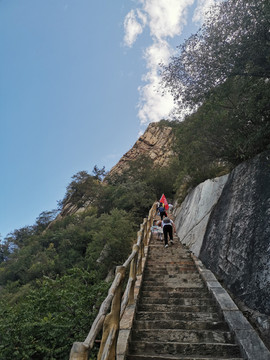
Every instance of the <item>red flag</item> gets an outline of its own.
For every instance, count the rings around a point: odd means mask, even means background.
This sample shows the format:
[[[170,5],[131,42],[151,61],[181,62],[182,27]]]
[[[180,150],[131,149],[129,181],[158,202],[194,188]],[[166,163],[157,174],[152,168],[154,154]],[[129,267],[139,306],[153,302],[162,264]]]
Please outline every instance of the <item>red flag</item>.
[[[164,204],[165,210],[168,210],[169,208],[169,206],[166,198],[164,194],[163,193],[159,201],[160,202]]]

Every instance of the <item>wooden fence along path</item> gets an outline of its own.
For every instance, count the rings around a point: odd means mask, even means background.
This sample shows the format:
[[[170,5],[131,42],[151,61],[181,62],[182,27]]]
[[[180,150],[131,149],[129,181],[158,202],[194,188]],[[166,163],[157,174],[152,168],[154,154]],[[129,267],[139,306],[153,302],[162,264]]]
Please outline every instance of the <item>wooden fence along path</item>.
[[[145,255],[145,248],[149,243],[151,236],[151,228],[156,212],[156,204],[155,202],[149,212],[148,218],[145,218],[137,234],[137,242],[134,244],[132,252],[123,265],[116,268],[116,274],[107,296],[103,302],[98,313],[84,342],[75,342],[72,347],[70,354],[70,360],[88,360],[90,354],[97,336],[102,329],[102,338],[97,360],[114,360],[116,357],[116,347],[119,331],[121,319],[128,305],[134,304],[134,293],[136,278],[142,274],[142,266]],[[125,278],[126,271],[129,267],[129,277],[122,297],[122,288]]]

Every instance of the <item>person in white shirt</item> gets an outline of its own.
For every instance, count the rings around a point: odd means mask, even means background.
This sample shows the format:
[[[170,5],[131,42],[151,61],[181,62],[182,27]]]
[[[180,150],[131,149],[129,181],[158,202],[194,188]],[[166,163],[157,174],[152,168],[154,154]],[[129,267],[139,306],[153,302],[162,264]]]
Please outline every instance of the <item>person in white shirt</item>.
[[[153,227],[152,225],[151,230],[152,234],[156,235],[157,238],[162,241],[162,237],[163,231],[161,225],[160,227],[157,220],[154,220],[153,223]]]
[[[175,225],[173,221],[167,217],[166,217],[161,221],[160,221],[162,228],[164,237],[165,247],[166,249],[168,246],[168,234],[170,239],[170,244],[173,244],[173,232],[176,233],[176,230]]]

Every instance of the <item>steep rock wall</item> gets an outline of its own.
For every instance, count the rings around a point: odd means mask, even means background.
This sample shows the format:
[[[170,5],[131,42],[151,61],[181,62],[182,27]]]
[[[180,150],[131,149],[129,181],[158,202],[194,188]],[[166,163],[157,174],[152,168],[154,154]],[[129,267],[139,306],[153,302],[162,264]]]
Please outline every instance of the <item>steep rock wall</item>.
[[[221,278],[229,289],[248,306],[270,316],[270,208],[270,152],[268,151],[247,162],[240,165],[232,171],[224,188],[222,194],[209,219],[200,254],[201,260]]]
[[[207,180],[195,187],[185,199],[179,208],[176,208],[175,214],[175,223],[178,236],[181,242],[189,247],[192,252],[198,257],[199,255],[209,218],[213,208],[217,202],[229,175],[224,175],[224,176],[209,180]]]
[[[270,343],[270,220],[270,151],[267,151],[246,162],[239,165],[226,177],[214,179],[212,184],[207,181],[195,188],[186,198],[179,209],[175,211],[178,236],[203,262],[205,266],[212,270],[234,297],[238,304],[257,328],[268,347]]]

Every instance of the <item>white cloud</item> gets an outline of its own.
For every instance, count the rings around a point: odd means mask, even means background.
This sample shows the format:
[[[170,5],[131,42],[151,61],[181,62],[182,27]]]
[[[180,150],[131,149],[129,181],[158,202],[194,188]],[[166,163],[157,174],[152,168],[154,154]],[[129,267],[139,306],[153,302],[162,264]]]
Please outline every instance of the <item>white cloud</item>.
[[[181,0],[183,1],[175,0],[145,0],[143,10],[148,14],[149,20],[149,26],[151,35],[155,38],[159,39],[163,39],[167,37],[173,37],[180,34],[182,30],[183,26],[186,22],[186,11],[188,6],[193,4],[194,0]]]
[[[130,47],[134,44],[138,36],[146,26],[149,28],[153,44],[145,50],[143,55],[146,62],[147,73],[143,75],[142,80],[146,83],[139,88],[140,98],[138,106],[138,116],[142,125],[146,125],[150,122],[155,122],[167,117],[168,119],[174,107],[172,96],[168,93],[164,95],[158,92],[160,80],[159,70],[160,71],[159,63],[167,64],[170,58],[173,54],[174,50],[169,44],[169,39],[181,34],[183,27],[186,23],[188,6],[191,6],[195,0],[139,0],[140,8],[135,10],[131,10],[127,15],[124,22],[125,34],[124,40],[126,45]]]
[[[132,9],[126,16],[124,22],[124,26],[125,32],[124,41],[125,45],[131,47],[136,40],[139,34],[140,35],[143,31],[143,29],[146,23],[146,17],[140,10],[136,10],[136,11]]]
[[[171,95],[170,94],[166,94],[163,96],[159,93],[155,91],[155,82],[152,82],[139,89],[140,93],[140,97],[141,99],[139,104],[139,108],[138,115],[141,121],[141,125],[146,125],[150,122],[158,122],[163,118],[167,118],[173,107],[174,103]]]
[[[213,0],[198,0],[196,9],[195,9],[192,21],[196,23],[201,24],[203,23],[207,15],[207,13],[214,4],[217,1]]]
[[[163,118],[167,118],[173,107],[174,103],[171,95],[167,93],[163,95],[158,91],[160,87],[159,65],[160,61],[167,63],[172,53],[172,50],[167,42],[159,40],[153,43],[153,45],[147,48],[144,53],[144,58],[145,58],[148,71],[141,79],[147,84],[140,87],[139,90],[140,98],[138,116],[142,124],[145,125],[150,122],[157,122]]]

